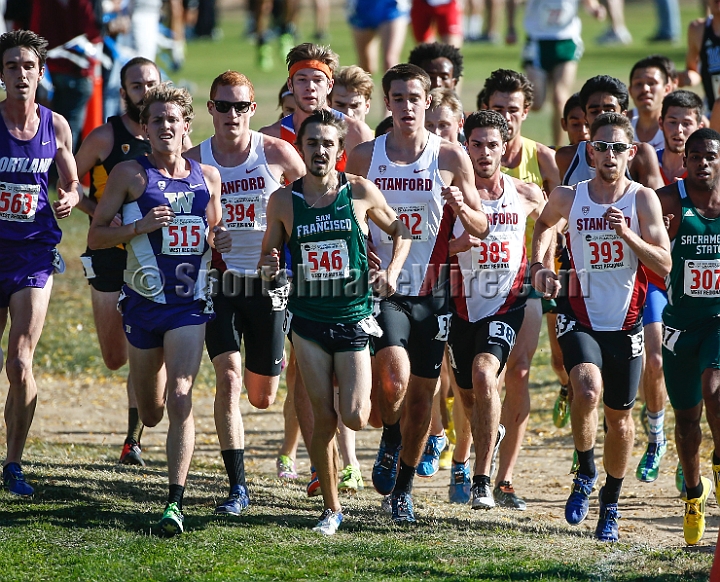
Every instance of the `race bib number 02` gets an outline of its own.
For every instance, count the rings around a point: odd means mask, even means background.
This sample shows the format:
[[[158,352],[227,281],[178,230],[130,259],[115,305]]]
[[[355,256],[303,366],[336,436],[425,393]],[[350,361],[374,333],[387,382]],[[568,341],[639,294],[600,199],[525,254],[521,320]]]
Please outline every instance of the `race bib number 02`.
[[[393,204],[389,205],[395,210],[399,220],[403,222],[410,232],[413,241],[427,242],[428,238],[428,203],[419,203],[417,204],[409,204],[401,205]],[[386,243],[392,243],[391,237],[383,232],[383,241]]]
[[[223,209],[223,219],[228,230],[261,230],[261,226],[256,218],[256,216],[262,208],[262,200],[261,195],[254,195],[252,196],[221,196],[221,202]]]
[[[342,239],[329,240],[331,241],[301,243],[303,262],[305,266],[304,271],[306,280],[310,281],[314,280],[337,279],[347,278],[349,274],[349,256],[346,241]]]
[[[612,270],[628,269],[631,268],[630,259],[625,242],[614,232],[600,232],[596,233],[587,233],[583,235],[583,245],[585,264],[585,268],[590,272],[602,272]]]
[[[684,267],[684,294],[691,297],[720,297],[720,260],[686,260]]]
[[[170,225],[162,229],[162,254],[171,255],[202,255],[204,250],[205,236],[205,225],[203,219],[198,216],[176,216]]]
[[[509,233],[489,234],[478,246],[471,249],[472,263],[472,268],[474,271],[497,270],[510,270],[510,261],[511,257]]]
[[[22,184],[0,183],[0,220],[5,220],[15,222],[34,222],[41,188],[39,184]]]

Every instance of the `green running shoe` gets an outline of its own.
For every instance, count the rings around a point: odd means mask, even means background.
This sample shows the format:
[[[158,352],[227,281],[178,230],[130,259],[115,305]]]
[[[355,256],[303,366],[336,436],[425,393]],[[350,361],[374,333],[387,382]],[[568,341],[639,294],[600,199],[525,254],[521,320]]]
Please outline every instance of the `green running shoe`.
[[[341,477],[338,486],[338,490],[341,492],[355,493],[365,487],[360,469],[354,467],[349,465],[341,471]]]
[[[263,72],[269,72],[274,68],[273,49],[270,44],[265,43],[258,46],[257,49],[257,67]]]
[[[573,460],[570,472],[568,473],[572,474],[576,474],[579,470],[579,462],[576,448],[573,453]]]
[[[570,418],[570,409],[568,399],[568,390],[567,386],[562,386],[555,401],[553,411],[553,423],[558,428],[563,428],[567,425]]]
[[[176,502],[171,502],[165,509],[162,517],[158,524],[158,526],[163,533],[168,536],[172,536],[183,533],[184,529],[183,528],[184,517]]]
[[[280,36],[279,40],[280,46],[280,53],[284,61],[288,54],[296,44],[295,37],[290,33],[285,33]]]
[[[680,461],[678,461],[675,474],[675,484],[677,489],[680,493],[685,494],[686,487],[685,484],[683,470]]]
[[[640,461],[637,467],[636,474],[637,479],[643,482],[649,483],[654,481],[658,478],[661,459],[667,451],[667,446],[666,441],[659,443],[648,443],[647,448]]]

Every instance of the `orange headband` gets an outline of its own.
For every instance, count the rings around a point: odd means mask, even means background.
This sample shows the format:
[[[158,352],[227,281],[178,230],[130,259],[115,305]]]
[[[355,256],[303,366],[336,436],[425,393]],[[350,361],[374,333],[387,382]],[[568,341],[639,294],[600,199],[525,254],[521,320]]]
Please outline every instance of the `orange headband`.
[[[333,75],[329,66],[318,60],[308,59],[296,62],[289,70],[289,77],[292,78],[299,70],[309,68],[318,70],[322,72],[332,81]]]

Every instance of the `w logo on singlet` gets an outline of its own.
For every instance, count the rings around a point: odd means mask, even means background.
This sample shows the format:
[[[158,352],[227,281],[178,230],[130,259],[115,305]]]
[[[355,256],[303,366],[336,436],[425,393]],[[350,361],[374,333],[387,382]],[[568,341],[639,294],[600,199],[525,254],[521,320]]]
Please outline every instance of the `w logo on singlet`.
[[[179,192],[177,193],[165,192],[164,195],[171,205],[173,211],[177,214],[191,214],[195,192]]]

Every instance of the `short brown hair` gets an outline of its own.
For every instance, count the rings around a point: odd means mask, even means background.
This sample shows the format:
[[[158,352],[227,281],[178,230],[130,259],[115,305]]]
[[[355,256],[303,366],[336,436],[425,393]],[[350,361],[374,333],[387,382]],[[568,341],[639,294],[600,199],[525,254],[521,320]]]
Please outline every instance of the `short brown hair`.
[[[339,143],[339,151],[343,151],[347,132],[347,124],[342,117],[337,116],[332,110],[322,109],[317,111],[305,119],[301,125],[297,133],[296,143],[298,147],[302,148],[302,142],[307,126],[314,123],[322,125],[331,126],[337,128]]]
[[[495,92],[508,93],[522,92],[524,99],[524,108],[531,108],[534,98],[534,91],[533,86],[528,77],[521,73],[507,69],[497,69],[486,79],[482,92],[482,96],[486,107],[489,107],[489,103],[492,96]]]
[[[185,89],[176,87],[168,83],[162,83],[150,89],[144,98],[141,106],[140,119],[141,123],[145,125],[148,123],[150,105],[156,102],[167,103],[172,103],[178,106],[181,110],[183,114],[183,119],[187,122],[191,122],[194,117],[191,94]]]
[[[607,112],[599,115],[593,122],[590,128],[590,135],[592,139],[601,127],[608,126],[616,127],[624,131],[629,143],[633,143],[634,135],[634,131],[629,118],[621,114],[613,112]]]
[[[304,43],[294,47],[287,55],[286,60],[288,71],[290,71],[291,67],[298,62],[305,60],[316,60],[321,62],[328,66],[333,75],[335,71],[339,66],[339,56],[327,46],[323,46],[311,43]]]
[[[14,30],[16,31],[6,32],[0,36],[0,71],[3,66],[4,53],[8,50],[17,47],[26,48],[34,52],[38,58],[39,67],[42,68],[45,64],[47,56],[47,51],[48,43],[46,39],[29,30]]]
[[[389,97],[389,92],[392,81],[399,80],[403,81],[418,80],[421,84],[426,95],[430,93],[431,81],[428,73],[418,66],[407,63],[401,63],[390,68],[384,75],[382,79],[382,86],[385,97]]]
[[[433,110],[445,107],[451,110],[458,120],[462,119],[464,114],[462,104],[456,92],[451,89],[438,87],[429,92],[432,99],[429,109]]]
[[[335,82],[334,87],[342,86],[359,94],[364,97],[367,101],[371,100],[374,87],[372,76],[359,66],[355,65],[341,67],[334,76]]]
[[[218,86],[245,86],[249,88],[251,101],[254,101],[255,96],[254,92],[254,88],[250,80],[243,74],[232,70],[228,70],[215,78],[211,84],[210,93],[210,100],[214,99],[217,93]]]

